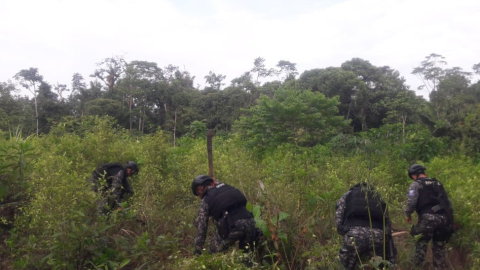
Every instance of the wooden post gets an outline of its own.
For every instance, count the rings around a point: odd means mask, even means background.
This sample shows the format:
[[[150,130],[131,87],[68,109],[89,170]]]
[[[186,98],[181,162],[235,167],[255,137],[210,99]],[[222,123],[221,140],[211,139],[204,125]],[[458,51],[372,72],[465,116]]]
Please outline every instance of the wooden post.
[[[209,176],[213,178],[214,177],[213,170],[213,159],[212,146],[213,130],[211,129],[209,129],[207,135],[207,146],[208,160],[209,172]]]

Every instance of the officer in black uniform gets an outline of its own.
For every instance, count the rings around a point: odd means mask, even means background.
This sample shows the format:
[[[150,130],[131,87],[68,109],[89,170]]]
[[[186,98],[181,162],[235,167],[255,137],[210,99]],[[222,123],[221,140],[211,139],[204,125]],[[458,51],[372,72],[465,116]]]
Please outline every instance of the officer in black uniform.
[[[338,233],[343,236],[343,245],[339,252],[339,257],[342,264],[347,270],[354,270],[360,258],[366,255],[382,257],[384,261],[388,261],[393,265],[396,254],[396,250],[391,235],[391,224],[388,211],[386,204],[375,190],[373,186],[366,183],[361,183],[354,186],[340,198],[336,205],[336,215],[335,220]],[[386,268],[388,263],[381,263]],[[388,254],[383,254],[385,249]]]
[[[418,224],[412,228],[411,235],[422,235],[417,243],[414,258],[414,265],[420,268],[423,264],[429,241],[432,240],[433,265],[435,270],[446,269],[445,254],[445,246],[450,237],[453,232],[453,207],[443,186],[439,181],[434,178],[428,178],[425,173],[426,169],[423,165],[415,164],[408,169],[408,175],[413,181],[410,186],[408,193],[408,197],[405,209],[406,219],[407,223],[412,224],[411,214],[416,210],[418,217]]]
[[[245,251],[252,250],[258,233],[255,224],[253,214],[246,209],[246,205],[247,201],[243,193],[231,186],[224,183],[217,182],[212,178],[206,175],[199,175],[193,181],[191,186],[193,195],[200,197],[202,199],[198,215],[196,222],[197,234],[195,238],[194,253],[198,255],[202,253],[202,249],[206,238],[208,227],[208,218],[212,217],[215,223],[217,230],[214,239],[211,240],[210,248],[210,252],[213,253],[225,251],[230,246],[234,245],[236,241],[239,241],[239,248]]]
[[[93,184],[93,190],[100,193],[102,195],[102,199],[97,202],[97,206],[103,214],[108,214],[113,210],[117,210],[121,209],[120,202],[128,196],[133,196],[134,192],[127,178],[137,174],[139,171],[138,165],[132,161],[128,161],[124,166],[119,163],[111,163],[102,165],[92,172],[92,176],[91,180]]]

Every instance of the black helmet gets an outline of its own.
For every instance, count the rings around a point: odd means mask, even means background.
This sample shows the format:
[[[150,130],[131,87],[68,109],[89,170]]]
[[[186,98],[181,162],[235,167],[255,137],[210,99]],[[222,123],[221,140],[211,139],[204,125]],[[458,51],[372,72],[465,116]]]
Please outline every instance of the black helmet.
[[[126,164],[125,168],[129,168],[131,169],[133,174],[138,174],[139,170],[138,166],[135,162],[131,161],[128,161]]]
[[[192,193],[196,196],[198,196],[196,190],[198,186],[204,185],[208,183],[210,182],[208,181],[214,181],[212,178],[206,175],[198,175],[193,181],[191,186],[192,190]]]
[[[417,175],[421,173],[425,173],[426,169],[424,166],[417,164],[413,164],[408,170],[408,176],[412,179],[413,179],[412,175]]]

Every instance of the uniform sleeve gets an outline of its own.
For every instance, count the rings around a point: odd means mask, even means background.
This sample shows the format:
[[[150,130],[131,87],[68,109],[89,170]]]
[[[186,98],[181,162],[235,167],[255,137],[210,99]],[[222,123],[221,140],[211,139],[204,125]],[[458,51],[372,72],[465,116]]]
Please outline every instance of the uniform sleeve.
[[[415,181],[411,183],[407,196],[407,202],[404,210],[407,217],[410,217],[413,212],[415,211],[417,202],[418,200],[420,184]]]
[[[337,227],[337,232],[342,235],[344,234],[344,223],[345,225],[344,215],[346,207],[346,199],[350,191],[349,191],[342,195],[342,196],[338,201],[336,205],[335,219],[336,229]]]
[[[128,196],[133,196],[134,194],[134,192],[129,182],[129,179],[127,178],[125,178],[125,181],[123,183],[123,187],[124,193],[130,195]]]
[[[111,189],[112,195],[117,205],[115,205],[115,207],[120,206],[118,205],[121,201],[122,189],[122,180],[124,176],[124,171],[122,170],[121,169],[118,173],[112,176],[112,185]]]
[[[208,213],[209,209],[208,208],[208,204],[203,200],[202,200],[198,215],[196,221],[195,220],[195,225],[197,229],[197,233],[195,238],[194,249],[194,253],[197,254],[201,254],[202,249],[206,239],[208,227],[208,217],[209,219]]]

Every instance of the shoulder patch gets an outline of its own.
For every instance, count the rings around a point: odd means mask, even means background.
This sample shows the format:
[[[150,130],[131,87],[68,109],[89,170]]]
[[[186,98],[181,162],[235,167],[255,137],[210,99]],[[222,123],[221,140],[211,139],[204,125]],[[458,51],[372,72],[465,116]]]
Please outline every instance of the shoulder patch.
[[[414,197],[415,195],[415,189],[410,189],[408,193],[409,198],[410,197]]]

